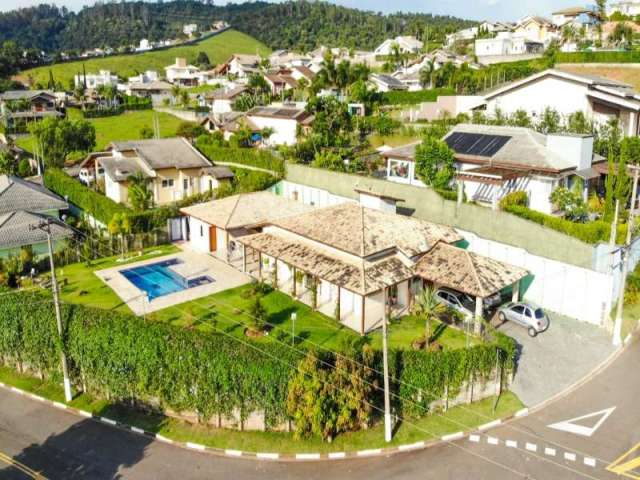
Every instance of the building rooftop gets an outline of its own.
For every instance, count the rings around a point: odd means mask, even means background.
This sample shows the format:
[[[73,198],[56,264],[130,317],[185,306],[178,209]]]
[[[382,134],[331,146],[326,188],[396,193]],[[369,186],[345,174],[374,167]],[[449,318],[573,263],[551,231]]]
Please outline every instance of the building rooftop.
[[[288,216],[301,214],[311,211],[314,207],[279,196],[267,191],[259,191],[261,192],[245,193],[190,206],[181,209],[182,213],[193,217],[212,225],[226,229],[244,228],[272,222]]]
[[[53,218],[41,214],[20,210],[0,215],[0,249],[16,248],[22,246],[45,242],[47,239],[46,233],[41,230],[29,228],[48,218]],[[73,234],[73,230],[61,221],[55,219],[51,226],[52,240],[58,240],[71,237]]]
[[[35,213],[67,209],[69,204],[61,198],[41,185],[14,176],[0,175],[0,215],[21,210],[27,210]]]
[[[298,235],[360,257],[366,257],[382,252],[396,249],[410,257],[426,252],[438,241],[455,242],[463,239],[453,228],[432,223],[406,216],[388,213],[364,207],[351,202],[341,204],[315,210],[302,215],[293,216],[272,222],[274,225]]]
[[[7,101],[18,100],[29,100],[35,97],[42,95],[46,95],[55,98],[55,96],[53,92],[49,90],[9,90],[0,94],[0,99]]]
[[[286,119],[295,120],[301,122],[312,116],[311,114],[307,113],[305,109],[301,108],[266,106],[259,106],[253,108],[246,113],[247,118],[251,116],[279,119]]]
[[[181,137],[176,137],[172,138],[139,140],[120,142],[112,142],[109,148],[113,151],[125,152],[126,151],[133,151],[153,170],[172,168],[178,169],[199,168],[208,167],[212,166],[210,161],[199,152],[185,139]]]

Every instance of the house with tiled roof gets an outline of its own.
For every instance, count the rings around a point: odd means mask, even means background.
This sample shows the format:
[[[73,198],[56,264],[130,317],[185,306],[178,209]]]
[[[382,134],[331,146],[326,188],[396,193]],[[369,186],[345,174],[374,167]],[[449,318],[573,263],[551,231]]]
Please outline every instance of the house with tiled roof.
[[[0,258],[19,253],[20,248],[31,245],[36,255],[47,252],[46,235],[40,230],[31,228],[48,219],[54,220],[51,226],[53,240],[57,242],[73,235],[73,231],[60,220],[61,212],[69,208],[67,202],[41,185],[14,176],[0,175]]]

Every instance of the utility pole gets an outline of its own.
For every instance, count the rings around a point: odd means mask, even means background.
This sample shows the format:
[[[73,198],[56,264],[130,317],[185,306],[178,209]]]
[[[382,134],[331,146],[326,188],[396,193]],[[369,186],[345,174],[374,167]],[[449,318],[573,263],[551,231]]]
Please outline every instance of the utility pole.
[[[388,334],[387,330],[388,312],[388,287],[385,285],[383,292],[383,365],[384,387],[384,405],[385,411],[384,415],[385,431],[385,441],[389,443],[392,439],[392,429],[390,405],[389,377],[388,364]]]
[[[60,307],[58,287],[55,270],[53,251],[51,230],[52,220],[50,218],[42,221],[37,225],[30,225],[28,229],[33,230],[39,229],[46,234],[49,253],[52,286],[57,326],[61,347],[61,359],[63,378],[65,399],[68,403],[73,399],[71,389],[71,384],[69,379],[67,361],[66,355],[64,351],[63,341],[63,335],[62,320]]]
[[[627,232],[625,246],[620,250],[622,267],[618,296],[618,300],[614,325],[612,342],[614,346],[620,346],[622,343],[621,333],[622,327],[622,319],[626,281],[628,271],[632,232],[634,227],[635,213],[637,192],[639,171],[640,167],[636,166],[629,166],[628,168],[633,169],[634,173],[632,193],[630,211],[627,226]]]

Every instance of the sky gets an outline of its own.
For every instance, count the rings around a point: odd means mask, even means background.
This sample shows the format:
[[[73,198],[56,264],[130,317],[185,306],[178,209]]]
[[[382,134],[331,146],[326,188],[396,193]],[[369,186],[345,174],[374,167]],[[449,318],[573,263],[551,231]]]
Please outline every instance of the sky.
[[[378,11],[389,13],[399,10],[405,11],[452,15],[462,18],[478,20],[516,20],[528,14],[550,16],[552,11],[566,7],[583,5],[584,0],[424,0],[396,0],[392,2],[388,0],[329,0],[335,3],[355,8]],[[22,7],[32,6],[43,2],[39,0],[0,0],[0,10],[4,11]],[[75,10],[81,9],[83,5],[92,4],[93,0],[48,0],[43,3],[52,3]],[[222,4],[227,2],[218,0],[214,3]]]

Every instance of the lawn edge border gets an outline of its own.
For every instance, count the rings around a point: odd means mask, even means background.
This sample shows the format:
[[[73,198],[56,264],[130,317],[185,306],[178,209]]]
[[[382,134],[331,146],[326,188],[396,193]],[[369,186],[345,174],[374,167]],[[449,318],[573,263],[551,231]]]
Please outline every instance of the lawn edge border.
[[[633,336],[626,339],[624,343],[613,351],[605,360],[576,382],[557,394],[532,407],[526,407],[502,418],[494,420],[469,430],[454,432],[432,439],[397,446],[350,451],[320,453],[316,452],[292,453],[262,452],[253,452],[224,448],[211,447],[187,441],[177,441],[159,434],[147,431],[131,425],[104,417],[54,401],[48,399],[10,385],[0,382],[0,388],[19,395],[26,396],[60,410],[138,435],[194,452],[198,452],[231,458],[251,459],[260,461],[299,462],[329,461],[386,456],[413,451],[422,450],[463,439],[472,434],[481,434],[507,423],[527,416],[544,408],[550,404],[568,395],[600,373],[616,360],[632,344]],[[66,408],[62,409],[63,404]]]

